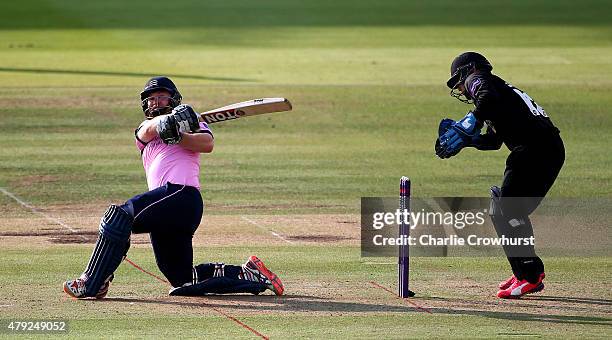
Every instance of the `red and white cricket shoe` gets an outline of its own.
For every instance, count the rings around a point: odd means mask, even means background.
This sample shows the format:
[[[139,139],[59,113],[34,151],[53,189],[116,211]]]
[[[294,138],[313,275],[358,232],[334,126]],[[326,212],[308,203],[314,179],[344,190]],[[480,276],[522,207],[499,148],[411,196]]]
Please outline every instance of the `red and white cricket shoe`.
[[[278,276],[268,269],[260,259],[253,254],[249,259],[243,266],[243,273],[245,278],[253,281],[257,281],[263,283],[269,289],[279,296],[283,294],[284,290],[284,286]]]
[[[73,280],[67,280],[63,285],[63,289],[65,293],[74,298],[82,299],[83,298],[89,298],[85,296],[86,290],[86,286],[87,276],[84,274],[78,278]],[[110,286],[111,281],[113,280],[114,276],[112,273],[104,282],[97,294],[95,296],[96,299],[100,299],[104,298],[107,294]]]
[[[504,281],[500,283],[498,287],[499,287],[500,290],[504,290],[510,287],[516,280],[516,279],[515,275],[512,275],[511,277]]]
[[[526,280],[519,280],[515,278],[515,281],[508,288],[499,290],[497,294],[498,298],[509,299],[517,299],[521,297],[526,294],[536,293],[541,291],[544,289],[544,285],[543,280],[545,276],[543,272],[536,283],[531,283]]]
[[[83,274],[79,278],[72,280],[68,280],[64,282],[63,287],[64,292],[70,296],[74,298],[86,298],[85,294],[86,292],[86,287],[85,283],[88,278]]]

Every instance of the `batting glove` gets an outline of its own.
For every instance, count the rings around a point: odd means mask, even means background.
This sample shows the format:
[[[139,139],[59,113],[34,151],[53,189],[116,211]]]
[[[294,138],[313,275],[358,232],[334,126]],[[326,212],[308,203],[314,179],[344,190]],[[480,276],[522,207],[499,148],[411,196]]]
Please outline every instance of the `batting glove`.
[[[172,110],[172,115],[174,116],[180,132],[194,132],[199,130],[199,116],[190,105],[185,104],[181,104],[176,107]]]
[[[158,134],[162,141],[166,144],[177,144],[181,141],[182,137],[179,127],[177,123],[174,115],[166,115],[161,118],[156,128]]]

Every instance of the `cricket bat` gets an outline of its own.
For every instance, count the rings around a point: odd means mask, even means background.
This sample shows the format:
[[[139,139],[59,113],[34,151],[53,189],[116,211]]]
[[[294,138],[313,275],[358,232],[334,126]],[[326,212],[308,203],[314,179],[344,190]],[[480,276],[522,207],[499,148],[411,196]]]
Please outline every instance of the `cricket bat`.
[[[293,107],[287,98],[260,98],[229,105],[201,113],[200,115],[203,121],[209,124],[230,120],[232,120],[244,117],[276,112],[290,111]]]

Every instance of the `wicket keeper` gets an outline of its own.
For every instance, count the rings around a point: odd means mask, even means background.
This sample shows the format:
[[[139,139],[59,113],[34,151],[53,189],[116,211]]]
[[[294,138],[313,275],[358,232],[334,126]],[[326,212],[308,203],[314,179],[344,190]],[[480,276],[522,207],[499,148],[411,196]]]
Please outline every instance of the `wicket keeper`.
[[[130,246],[130,234],[135,233],[149,233],[157,265],[172,286],[170,295],[198,295],[236,293],[247,293],[258,294],[269,288],[277,295],[283,295],[284,288],[279,278],[264,266],[262,261],[253,255],[242,265],[227,265],[223,263],[204,263],[193,266],[192,238],[201,221],[203,210],[203,203],[200,191],[200,154],[213,152],[214,137],[207,124],[199,121],[199,116],[190,105],[181,104],[182,97],[174,83],[168,77],[155,77],[147,81],[140,95],[142,109],[146,118],[135,131],[135,143],[140,152],[146,175],[149,191],[131,198],[121,205],[111,205],[101,219],[98,238],[89,262],[82,275],[78,278],[64,282],[63,291],[74,298],[94,297],[100,299],[106,296],[115,271],[125,257]]]
[[[523,91],[491,73],[493,66],[483,55],[475,52],[464,52],[452,61],[450,79],[446,82],[452,96],[465,103],[474,104],[474,108],[458,121],[445,119],[440,123],[439,136],[435,146],[436,155],[443,159],[455,156],[465,147],[473,147],[479,150],[499,150],[503,142],[511,152],[507,159],[501,187],[491,186],[491,208],[489,212],[496,231],[499,237],[522,238],[533,236],[533,229],[529,216],[538,206],[555,181],[565,160],[565,149],[558,130],[542,107]],[[519,298],[525,294],[539,292],[544,288],[543,280],[545,276],[544,265],[541,259],[537,256],[533,245],[503,246],[513,272],[510,278],[499,285],[498,298]],[[480,131],[486,126],[484,135]]]

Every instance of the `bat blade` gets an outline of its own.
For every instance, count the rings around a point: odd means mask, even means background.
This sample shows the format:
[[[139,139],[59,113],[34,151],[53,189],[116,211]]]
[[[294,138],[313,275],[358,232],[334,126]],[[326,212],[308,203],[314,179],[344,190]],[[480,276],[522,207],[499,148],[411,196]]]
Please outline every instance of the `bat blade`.
[[[276,112],[290,111],[293,107],[287,98],[260,98],[229,105],[201,113],[202,120],[208,124],[241,118],[244,117]]]

